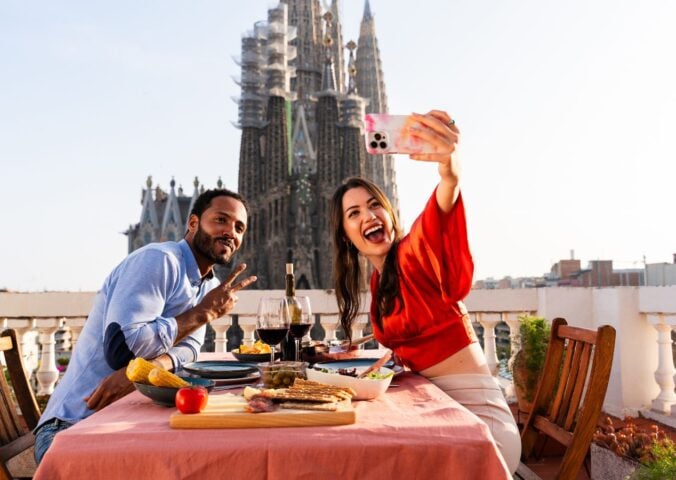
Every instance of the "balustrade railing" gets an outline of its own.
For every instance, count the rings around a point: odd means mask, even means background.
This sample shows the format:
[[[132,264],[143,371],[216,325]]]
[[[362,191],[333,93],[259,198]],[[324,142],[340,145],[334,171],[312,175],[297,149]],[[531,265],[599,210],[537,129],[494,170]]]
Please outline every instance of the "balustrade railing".
[[[476,331],[483,334],[483,344],[489,368],[494,375],[499,375],[505,359],[499,360],[499,352],[511,351],[512,357],[519,348],[519,314],[542,315],[550,321],[559,316],[566,318],[569,324],[594,329],[603,324],[611,324],[617,331],[615,354],[604,410],[615,415],[656,415],[660,421],[676,427],[676,402],[674,356],[672,332],[676,327],[676,287],[616,287],[603,289],[579,288],[557,288],[472,291],[465,302]],[[37,395],[50,395],[60,375],[56,360],[76,345],[95,293],[56,293],[16,294],[0,292],[0,329],[11,328],[17,330],[27,371],[35,379]],[[258,301],[261,296],[282,295],[283,291],[261,291],[252,290],[238,292],[239,301],[232,313],[211,323],[214,331],[213,350],[222,353],[235,346],[235,340],[248,344],[254,341],[255,319]],[[335,297],[332,291],[318,290],[305,290],[296,292],[310,297],[316,322],[312,337],[330,342],[342,337]],[[364,293],[361,304],[363,310],[353,328],[352,337],[359,338],[369,331],[368,317],[369,295]],[[509,375],[499,379],[509,397],[513,391]]]
[[[662,414],[670,415],[676,418],[676,395],[675,391],[676,385],[675,379],[676,369],[674,365],[674,347],[672,339],[672,330],[676,329],[676,314],[667,314],[660,312],[645,313],[646,320],[657,332],[658,355],[657,356],[657,367],[654,374],[655,380],[659,387],[659,394],[651,402],[652,409]]]

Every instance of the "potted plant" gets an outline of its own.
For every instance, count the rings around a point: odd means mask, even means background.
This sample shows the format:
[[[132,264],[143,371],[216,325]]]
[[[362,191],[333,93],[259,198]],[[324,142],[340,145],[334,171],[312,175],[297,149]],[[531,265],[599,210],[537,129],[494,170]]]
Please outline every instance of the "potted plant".
[[[516,353],[511,367],[514,386],[520,412],[529,413],[531,409],[540,374],[544,365],[550,336],[550,326],[543,317],[524,315],[519,317],[520,337],[520,350]]]
[[[664,431],[660,430],[657,425],[652,425],[646,429],[637,426],[631,417],[627,417],[620,423],[614,422],[612,418],[606,417],[594,435],[591,451],[591,470],[592,478],[603,478],[609,480],[623,480],[627,478],[634,480],[646,480],[676,478],[676,446]]]
[[[657,441],[654,441],[650,448],[651,458],[639,467],[631,478],[634,480],[659,480],[671,478],[676,478],[676,444],[669,438]]]

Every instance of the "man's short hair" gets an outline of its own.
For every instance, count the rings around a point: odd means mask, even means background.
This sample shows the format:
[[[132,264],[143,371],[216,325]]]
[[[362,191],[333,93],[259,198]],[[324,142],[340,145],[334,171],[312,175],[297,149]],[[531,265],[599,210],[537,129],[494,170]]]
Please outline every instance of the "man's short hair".
[[[228,189],[210,189],[203,192],[196,200],[190,213],[192,215],[196,215],[199,219],[203,213],[210,205],[213,199],[220,196],[227,196],[235,199],[241,202],[244,206],[248,215],[248,205],[244,198],[239,194]]]

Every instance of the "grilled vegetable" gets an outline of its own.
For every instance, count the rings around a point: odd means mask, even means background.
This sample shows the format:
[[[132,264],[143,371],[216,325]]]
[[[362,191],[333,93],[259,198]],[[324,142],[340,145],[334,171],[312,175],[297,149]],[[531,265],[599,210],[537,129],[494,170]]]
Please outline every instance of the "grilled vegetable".
[[[182,379],[176,375],[168,371],[158,367],[152,369],[148,375],[149,382],[153,385],[163,387],[171,387],[180,388],[190,386],[190,383]]]
[[[130,360],[126,370],[126,376],[130,381],[139,383],[150,384],[148,377],[150,371],[157,367],[152,363],[140,357]]]

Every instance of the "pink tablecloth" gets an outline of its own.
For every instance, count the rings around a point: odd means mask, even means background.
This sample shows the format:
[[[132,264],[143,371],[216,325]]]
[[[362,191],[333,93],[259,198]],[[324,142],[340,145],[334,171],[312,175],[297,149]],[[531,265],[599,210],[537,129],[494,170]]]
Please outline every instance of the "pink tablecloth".
[[[460,479],[501,479],[510,477],[485,425],[465,409],[424,378],[410,373],[403,373],[392,382],[398,385],[376,400],[354,402],[358,417],[357,424],[342,426],[292,428],[176,430],[169,427],[169,417],[176,409],[157,406],[139,393],[135,392],[59,434],[44,458],[34,478],[38,480],[77,479],[217,479],[372,479],[376,480],[453,478]]]

